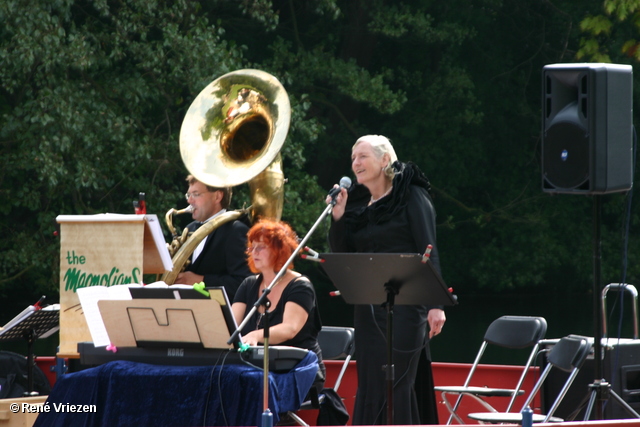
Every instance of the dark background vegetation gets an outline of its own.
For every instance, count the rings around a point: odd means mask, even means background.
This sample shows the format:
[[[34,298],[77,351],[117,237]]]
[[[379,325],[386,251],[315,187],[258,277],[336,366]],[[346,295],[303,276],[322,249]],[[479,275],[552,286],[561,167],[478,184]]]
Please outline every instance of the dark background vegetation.
[[[546,63],[609,62],[635,65],[637,61],[635,16],[639,1],[507,0],[390,1],[376,0],[266,0],[216,1],[6,0],[0,6],[0,325],[45,293],[49,302],[57,301],[59,282],[59,242],[56,236],[56,216],[133,212],[132,200],[145,191],[149,212],[162,217],[171,207],[183,208],[186,170],[180,158],[178,136],[182,120],[193,99],[209,82],[230,71],[252,67],[274,74],[286,88],[292,104],[292,121],[282,154],[287,181],[283,218],[304,236],[324,208],[324,195],[341,176],[350,174],[350,147],[363,134],[384,134],[392,140],[401,160],[414,160],[431,179],[438,216],[438,240],[444,279],[459,297],[460,305],[447,311],[449,320],[439,346],[433,346],[436,360],[469,360],[467,348],[457,349],[460,342],[473,342],[473,352],[489,320],[504,314],[545,314],[553,336],[575,333],[592,334],[592,197],[575,195],[550,195],[541,191],[540,143],[541,70]],[[602,196],[602,281],[636,283],[639,274],[636,200],[628,193]],[[350,324],[350,306],[327,296],[332,285],[317,265],[298,260],[295,267],[311,276],[318,290],[325,324]],[[326,223],[310,239],[311,248],[326,251]],[[233,208],[249,203],[245,184],[237,188]],[[631,224],[626,252],[625,224]]]

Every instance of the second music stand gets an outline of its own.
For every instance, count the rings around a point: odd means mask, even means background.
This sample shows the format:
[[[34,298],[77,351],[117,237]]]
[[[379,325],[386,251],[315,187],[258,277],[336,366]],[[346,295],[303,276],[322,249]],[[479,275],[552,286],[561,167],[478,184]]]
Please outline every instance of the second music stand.
[[[59,328],[59,308],[56,306],[51,306],[44,309],[34,307],[32,311],[24,315],[23,319],[0,332],[0,340],[13,340],[26,339],[28,350],[27,361],[27,378],[28,386],[27,395],[34,395],[34,382],[33,377],[34,359],[33,348],[35,341],[39,338],[45,338],[56,332]]]
[[[428,257],[418,254],[376,253],[326,253],[319,256],[323,261],[322,266],[346,302],[350,304],[368,304],[385,305],[387,314],[387,366],[385,367],[387,384],[387,425],[393,425],[393,387],[395,379],[393,361],[393,305],[434,305],[451,306],[457,304],[457,299],[447,287],[432,263],[428,261]]]

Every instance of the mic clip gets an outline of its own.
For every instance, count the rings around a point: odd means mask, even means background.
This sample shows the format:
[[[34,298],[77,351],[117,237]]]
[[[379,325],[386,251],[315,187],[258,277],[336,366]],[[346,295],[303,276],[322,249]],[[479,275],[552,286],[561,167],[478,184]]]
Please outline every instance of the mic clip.
[[[424,254],[423,254],[421,262],[423,263],[427,263],[429,261],[432,249],[433,249],[433,245],[429,244],[428,245]]]
[[[310,253],[308,254],[302,254],[299,256],[303,259],[321,263],[325,262],[325,260],[319,257],[319,253],[315,251],[307,246],[303,249]]]

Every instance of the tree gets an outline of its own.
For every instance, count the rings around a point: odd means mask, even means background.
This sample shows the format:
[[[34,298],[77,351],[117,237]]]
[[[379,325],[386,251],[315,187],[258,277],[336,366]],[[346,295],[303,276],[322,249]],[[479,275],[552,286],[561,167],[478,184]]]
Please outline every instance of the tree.
[[[144,1],[127,2],[88,1],[36,2],[11,1],[0,4],[0,38],[2,117],[1,125],[3,214],[0,221],[5,237],[0,245],[0,287],[17,287],[43,292],[57,289],[59,260],[55,218],[58,214],[132,213],[132,202],[140,191],[145,191],[150,212],[162,212],[181,203],[186,171],[181,163],[177,142],[181,121],[190,103],[200,90],[217,77],[235,69],[255,67],[271,71],[286,84],[294,79],[276,59],[261,64],[245,57],[249,47],[226,36],[226,25],[233,29],[253,27],[256,34],[270,32],[278,15],[267,10],[268,2],[247,2],[229,9],[229,2],[215,2],[204,5],[194,1]],[[312,204],[322,204],[323,196],[314,178],[302,172],[304,161],[303,146],[312,142],[323,129],[318,121],[304,116],[311,104],[304,93],[292,93],[293,124],[283,154],[290,179],[285,196],[290,201],[283,216],[300,229],[309,222]],[[320,11],[335,7],[328,0],[316,3]],[[247,200],[240,191],[237,204]]]
[[[621,56],[631,58],[636,61],[640,58],[640,52],[638,52],[639,43],[634,37],[638,32],[638,20],[640,16],[640,0],[605,0],[602,9],[603,13],[595,14],[590,14],[581,21],[580,27],[584,34],[580,42],[580,48],[577,54],[577,58],[600,62],[612,62],[612,58],[619,60]]]
[[[335,152],[348,152],[355,138],[365,133],[383,133],[391,138],[401,159],[412,159],[427,173],[433,185],[439,219],[439,241],[445,278],[456,288],[464,292],[520,290],[562,286],[566,290],[584,290],[590,284],[591,208],[588,198],[552,197],[541,192],[540,147],[541,68],[548,63],[574,61],[580,35],[578,24],[585,10],[597,10],[599,2],[576,5],[571,2],[536,3],[513,1],[438,2],[351,2],[338,24],[339,32],[322,42],[323,52],[331,48],[336,54],[385,77],[390,88],[407,97],[397,109],[371,108],[353,97],[334,94],[328,84],[322,87],[328,95],[311,110],[327,128],[311,153],[321,161],[308,169],[323,182],[330,183],[328,175],[341,176],[324,166],[332,161],[341,170],[348,171],[348,156],[335,159]],[[605,269],[611,275],[619,269],[607,260]],[[313,34],[313,24],[298,26]],[[613,196],[612,204],[622,206],[618,197]],[[342,81],[337,77],[331,81],[339,87]],[[322,95],[316,91],[313,100]],[[605,227],[618,227],[608,222]],[[575,244],[586,250],[577,251]]]
[[[183,204],[185,169],[179,156],[178,133],[187,108],[203,87],[221,75],[240,68],[258,68],[277,76],[289,93],[293,118],[283,152],[286,183],[284,216],[302,237],[325,207],[323,200],[328,189],[350,170],[349,152],[356,137],[375,132],[391,137],[401,159],[415,161],[431,179],[437,208],[440,252],[446,281],[465,293],[557,287],[584,291],[590,282],[590,203],[586,197],[552,197],[540,191],[540,73],[544,64],[575,61],[581,34],[578,21],[600,10],[600,2],[501,0],[402,1],[324,0],[162,1],[11,0],[0,3],[1,195],[0,291],[22,288],[37,292],[57,290],[59,258],[55,219],[58,214],[132,213],[132,200],[145,191],[150,212],[160,214]],[[626,200],[624,194],[607,198],[603,235],[605,248],[616,251]],[[602,272],[610,277],[619,271],[618,257],[607,252]],[[311,247],[326,251],[326,224],[312,236]],[[250,203],[247,191],[242,186],[234,193],[234,207]],[[315,267],[296,264],[326,281]],[[602,40],[601,46],[616,46],[612,40]],[[638,267],[631,266],[629,276],[636,277]]]

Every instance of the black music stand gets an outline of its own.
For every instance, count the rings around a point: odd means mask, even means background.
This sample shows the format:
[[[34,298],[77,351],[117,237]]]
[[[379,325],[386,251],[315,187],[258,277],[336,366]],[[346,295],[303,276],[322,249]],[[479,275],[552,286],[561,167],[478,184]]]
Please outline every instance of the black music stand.
[[[347,303],[352,304],[377,304],[385,306],[387,313],[387,366],[385,367],[387,383],[387,425],[393,425],[393,387],[395,379],[393,361],[393,308],[395,304],[406,305],[434,305],[451,306],[457,304],[457,299],[447,287],[432,263],[428,262],[428,257],[418,254],[358,253],[326,253],[320,255],[322,266]]]
[[[34,307],[34,311],[25,314],[25,318],[5,329],[0,330],[0,340],[11,340],[26,339],[28,348],[27,363],[27,371],[28,387],[26,395],[34,395],[33,374],[34,359],[33,350],[33,346],[36,339],[48,337],[59,329],[59,308],[54,309],[48,308],[42,309]]]

